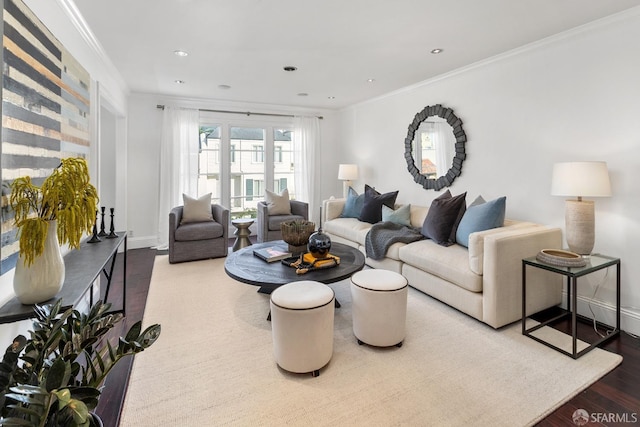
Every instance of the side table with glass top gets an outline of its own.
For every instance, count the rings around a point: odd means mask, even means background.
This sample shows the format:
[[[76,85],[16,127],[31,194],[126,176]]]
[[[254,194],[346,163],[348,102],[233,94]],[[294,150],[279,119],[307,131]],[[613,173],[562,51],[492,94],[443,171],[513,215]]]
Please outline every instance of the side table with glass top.
[[[588,262],[584,267],[567,267],[551,265],[538,260],[535,256],[522,260],[522,334],[527,336],[572,358],[576,359],[597,347],[617,337],[620,333],[620,259],[598,254],[590,255]],[[593,320],[577,314],[577,278],[616,265],[616,321],[615,328],[597,321],[598,325],[613,329],[605,336],[600,338],[578,351],[577,321]],[[565,276],[567,285],[567,310],[561,314],[529,328],[526,327],[526,271],[527,267],[539,268]],[[569,317],[571,321],[572,352],[567,351],[533,334],[538,329],[561,321]]]

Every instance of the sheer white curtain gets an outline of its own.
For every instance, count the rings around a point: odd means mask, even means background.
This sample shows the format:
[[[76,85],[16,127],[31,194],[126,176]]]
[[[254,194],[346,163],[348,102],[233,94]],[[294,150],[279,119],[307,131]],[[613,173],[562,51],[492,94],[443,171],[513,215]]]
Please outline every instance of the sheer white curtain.
[[[455,142],[452,137],[452,128],[446,123],[442,123],[438,122],[434,123],[433,140],[436,151],[436,161],[437,177],[446,175],[452,164],[452,160],[454,156]]]
[[[307,202],[309,205],[309,220],[319,223],[320,192],[316,187],[320,180],[316,176],[320,171],[319,165],[320,159],[319,144],[320,146],[320,129],[319,120],[317,117],[295,116],[294,121],[294,175],[296,198],[298,200]]]
[[[193,197],[197,197],[198,154],[199,144],[199,112],[195,109],[180,109],[166,106],[164,110],[162,133],[160,144],[158,231],[158,249],[166,249],[168,245],[168,218],[170,210],[174,207],[183,204],[182,194],[185,193]]]

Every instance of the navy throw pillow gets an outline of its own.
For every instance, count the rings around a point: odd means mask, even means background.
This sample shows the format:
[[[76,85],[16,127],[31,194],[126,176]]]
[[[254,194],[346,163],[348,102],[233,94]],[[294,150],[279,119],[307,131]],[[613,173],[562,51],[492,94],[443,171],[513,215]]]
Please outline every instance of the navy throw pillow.
[[[447,192],[435,199],[430,206],[422,228],[422,235],[433,240],[437,243],[444,246],[449,246],[455,243],[455,238],[458,225],[466,209],[465,199],[466,197],[466,192],[452,198],[450,191],[448,189]]]
[[[362,209],[358,219],[361,221],[373,224],[382,221],[382,206],[385,205],[390,208],[393,209],[395,205],[395,201],[397,197],[398,191],[381,194],[371,187],[365,184],[365,195]]]

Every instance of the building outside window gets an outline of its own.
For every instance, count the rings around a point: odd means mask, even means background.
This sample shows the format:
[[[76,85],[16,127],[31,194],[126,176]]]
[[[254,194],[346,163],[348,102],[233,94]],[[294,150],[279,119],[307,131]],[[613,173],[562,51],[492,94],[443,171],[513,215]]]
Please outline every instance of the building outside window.
[[[273,166],[274,174],[274,181],[273,191],[278,193],[287,188],[291,198],[295,198],[294,174],[293,151],[292,130],[280,128],[273,131],[274,147],[274,162]]]
[[[257,203],[264,200],[265,188],[271,188],[278,193],[287,188],[291,198],[295,199],[292,131],[290,122],[283,126],[273,126],[268,119],[262,120],[250,118],[242,121],[250,121],[249,125],[235,125],[236,118],[232,116],[201,113],[201,145],[199,163],[198,195],[202,195],[211,192],[217,202],[231,209],[231,218],[251,217],[255,218],[257,210]],[[215,120],[206,116],[216,116]],[[273,121],[283,121],[281,118]]]
[[[264,161],[264,146],[262,145],[253,145],[252,147],[253,153],[253,157],[252,161],[255,163],[263,163]]]

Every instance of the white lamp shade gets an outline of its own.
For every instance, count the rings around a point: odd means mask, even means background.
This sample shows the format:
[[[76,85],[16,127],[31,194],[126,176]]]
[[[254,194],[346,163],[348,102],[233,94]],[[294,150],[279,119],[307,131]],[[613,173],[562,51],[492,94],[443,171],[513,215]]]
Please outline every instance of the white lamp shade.
[[[560,196],[591,197],[606,197],[611,196],[611,189],[607,165],[606,162],[594,161],[588,162],[570,162],[556,163],[553,168],[551,191],[551,195]]]
[[[341,180],[345,180],[349,181],[358,179],[358,166],[354,164],[339,164],[338,179]]]

